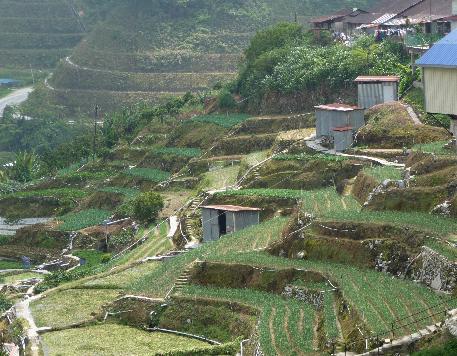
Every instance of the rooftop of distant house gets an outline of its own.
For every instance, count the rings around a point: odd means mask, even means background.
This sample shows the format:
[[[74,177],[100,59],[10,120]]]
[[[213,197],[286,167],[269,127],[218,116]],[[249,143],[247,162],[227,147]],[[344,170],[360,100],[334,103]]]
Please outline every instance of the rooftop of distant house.
[[[360,9],[355,9],[351,10],[345,9],[328,15],[315,18],[309,21],[314,24],[337,21],[356,24],[398,25],[405,24],[406,18],[410,24],[440,20],[452,20],[452,0],[381,0],[373,7],[367,11]]]

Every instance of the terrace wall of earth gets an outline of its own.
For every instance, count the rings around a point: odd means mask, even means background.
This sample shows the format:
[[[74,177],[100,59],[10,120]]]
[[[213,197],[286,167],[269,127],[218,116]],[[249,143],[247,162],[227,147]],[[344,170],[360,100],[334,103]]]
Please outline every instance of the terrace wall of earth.
[[[208,286],[219,288],[225,288],[242,289],[247,288],[274,293],[281,294],[286,286],[296,279],[306,282],[326,282],[327,280],[323,275],[317,272],[292,269],[277,270],[264,268],[259,268],[248,265],[201,262],[195,265],[191,272],[191,282],[199,285]]]
[[[226,302],[203,298],[189,298],[176,296],[165,302],[146,298],[124,297],[107,306],[105,310],[113,314],[110,318],[125,324],[141,328],[151,328],[156,327],[188,333],[205,337],[224,343],[234,341],[241,337],[248,338],[253,334],[258,314],[257,309],[234,302]],[[127,311],[123,313],[116,313],[119,311]]]

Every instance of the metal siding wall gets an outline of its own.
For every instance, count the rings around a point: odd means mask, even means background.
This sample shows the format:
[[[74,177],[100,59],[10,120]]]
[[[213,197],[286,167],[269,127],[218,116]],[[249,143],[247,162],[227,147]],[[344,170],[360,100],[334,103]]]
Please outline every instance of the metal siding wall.
[[[451,120],[450,132],[457,138],[457,120]]]
[[[206,242],[214,240],[217,240],[219,237],[219,226],[217,216],[218,216],[217,211],[210,209],[202,209],[203,234],[203,241]],[[217,231],[216,233],[216,229],[217,227]]]
[[[386,102],[397,101],[397,96],[395,92],[395,88],[391,83],[385,82],[387,83],[383,83],[383,102]]]
[[[322,136],[322,114],[321,116],[320,111],[317,110],[316,113],[316,137],[319,138]]]
[[[432,113],[440,113],[444,114],[457,115],[457,69],[435,68],[423,68],[424,76],[424,86],[426,107],[426,111]]]
[[[247,211],[245,212],[240,212],[236,213],[235,217],[236,219],[236,231],[239,231],[246,228],[251,226],[256,225],[259,223],[259,212],[255,212]]]
[[[329,120],[330,118],[327,110],[317,110],[316,113],[316,117],[318,122],[318,126],[316,128],[318,132],[317,133],[317,137],[327,136],[329,133],[329,128],[330,130],[329,124]]]
[[[226,214],[226,223],[227,231],[226,229],[227,234],[233,233],[233,232],[237,231],[237,225],[236,218],[235,214],[237,213],[227,211],[225,214]]]
[[[373,106],[384,102],[383,97],[383,87],[382,83],[363,84],[358,84],[358,106],[365,109],[370,108]]]
[[[348,126],[349,126],[353,127],[354,131],[356,131],[360,128],[365,125],[364,116],[364,110],[355,110],[349,113],[349,121]]]
[[[334,142],[334,148],[337,152],[341,152],[345,150],[351,146],[353,142],[352,131],[345,131],[343,132],[335,131],[333,132]]]

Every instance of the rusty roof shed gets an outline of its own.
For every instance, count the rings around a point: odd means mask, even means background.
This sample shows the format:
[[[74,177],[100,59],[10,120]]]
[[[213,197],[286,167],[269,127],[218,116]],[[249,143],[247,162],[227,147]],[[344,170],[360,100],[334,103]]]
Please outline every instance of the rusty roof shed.
[[[231,205],[207,205],[201,207],[202,211],[203,242],[213,241],[218,239],[223,235],[239,231],[250,226],[260,224],[260,213],[261,209],[252,207],[247,207]]]

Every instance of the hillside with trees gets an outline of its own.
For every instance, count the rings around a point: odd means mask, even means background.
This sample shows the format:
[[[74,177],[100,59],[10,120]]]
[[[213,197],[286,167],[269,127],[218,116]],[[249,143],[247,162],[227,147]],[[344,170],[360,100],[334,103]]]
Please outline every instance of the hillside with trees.
[[[67,59],[62,59],[47,86],[38,87],[35,100],[48,103],[50,113],[63,113],[74,116],[83,116],[92,111],[96,103],[106,112],[142,100],[151,103],[157,103],[168,96],[201,91],[220,85],[233,79],[245,48],[256,31],[279,21],[296,21],[306,24],[309,18],[317,14],[333,11],[342,6],[368,6],[367,1],[326,2],[286,0],[280,1],[256,1],[248,0],[231,2],[223,1],[123,1],[118,0],[108,2],[103,6],[99,4],[102,20],[93,25],[89,34],[75,49]],[[36,105],[32,98],[32,104],[27,106],[27,112],[36,116],[44,113],[35,111]],[[92,7],[87,1],[79,6],[88,10]],[[88,12],[90,21],[97,16]]]

